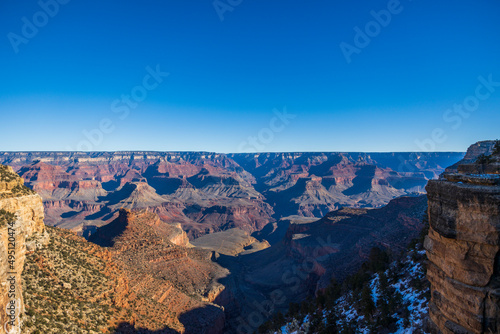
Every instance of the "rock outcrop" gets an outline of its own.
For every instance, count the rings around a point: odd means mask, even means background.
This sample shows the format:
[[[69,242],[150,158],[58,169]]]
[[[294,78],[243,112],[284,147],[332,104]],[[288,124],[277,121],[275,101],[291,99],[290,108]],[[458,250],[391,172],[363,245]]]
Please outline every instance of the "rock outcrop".
[[[471,146],[465,159],[459,164],[448,169],[439,180],[429,181],[427,186],[430,228],[425,244],[429,260],[427,275],[430,282],[432,295],[429,307],[431,329],[433,333],[500,333],[500,170],[498,162],[500,158],[494,147],[495,142],[481,142]]]
[[[27,251],[33,251],[39,243],[46,243],[46,236],[44,232],[44,216],[42,198],[24,186],[24,181],[15,173],[11,167],[0,165],[0,287],[0,333],[5,333],[6,329],[12,333],[20,333],[20,316],[24,311],[24,304],[21,278]]]
[[[211,261],[212,251],[195,248],[190,245],[185,232],[177,225],[171,225],[160,220],[159,216],[145,209],[132,211],[122,208],[118,218],[109,224],[97,230],[97,232],[90,236],[89,241],[105,247],[110,254],[110,262],[119,263],[132,295],[129,299],[140,296],[152,301],[158,306],[167,307],[170,313],[176,315],[184,328],[182,332],[195,334],[222,333],[225,323],[224,307],[228,306],[231,301],[230,292],[219,282],[230,274],[228,270]]]
[[[445,173],[449,174],[450,173],[455,173],[458,171],[458,167],[468,164],[474,163],[479,156],[484,155],[490,155],[493,153],[494,147],[496,143],[495,141],[481,141],[472,145],[468,148],[466,153],[462,160],[461,160],[456,163],[445,169]]]

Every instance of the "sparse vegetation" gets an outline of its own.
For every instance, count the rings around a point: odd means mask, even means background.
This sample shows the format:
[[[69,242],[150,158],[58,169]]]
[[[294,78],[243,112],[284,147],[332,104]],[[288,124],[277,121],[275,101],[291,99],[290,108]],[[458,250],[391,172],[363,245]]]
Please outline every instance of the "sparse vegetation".
[[[15,214],[11,212],[7,211],[3,209],[0,209],[0,228],[1,228],[12,222],[15,218]]]
[[[107,333],[107,329],[121,312],[114,304],[109,294],[113,289],[113,282],[104,273],[105,267],[103,262],[97,257],[92,255],[88,250],[84,240],[80,241],[68,231],[47,227],[50,235],[50,242],[42,249],[27,255],[23,276],[23,291],[26,310],[23,321],[22,333],[90,333],[94,332]]]
[[[10,182],[18,178],[18,175],[10,171],[9,167],[4,165],[0,165],[0,181],[5,182]]]
[[[30,188],[22,184],[18,184],[12,189],[12,193],[19,196],[24,196],[36,194],[36,192]]]
[[[430,295],[429,283],[425,278],[425,268],[422,263],[426,259],[422,244],[429,227],[427,216],[424,217],[424,227],[420,235],[409,244],[407,252],[403,254],[401,259],[391,262],[391,256],[387,251],[379,248],[372,248],[369,258],[356,273],[348,277],[340,284],[333,280],[329,286],[314,299],[300,304],[291,303],[287,314],[276,314],[259,328],[258,333],[265,334],[282,333],[281,329],[284,325],[287,332],[324,334],[347,333],[390,333],[404,330],[410,333],[419,333],[423,324],[422,316],[425,316],[419,310],[429,303]]]
[[[109,253],[104,249],[67,230],[45,226],[51,240],[43,248],[31,253],[27,253],[22,277],[23,281],[23,293],[26,311],[23,318],[22,334],[47,333],[86,333],[90,334],[105,333],[112,333],[120,324],[133,322],[130,328],[142,324],[151,329],[165,328],[166,314],[171,321],[176,315],[169,313],[167,307],[138,294],[131,297],[125,285],[118,283],[125,277],[119,264],[110,259]]]

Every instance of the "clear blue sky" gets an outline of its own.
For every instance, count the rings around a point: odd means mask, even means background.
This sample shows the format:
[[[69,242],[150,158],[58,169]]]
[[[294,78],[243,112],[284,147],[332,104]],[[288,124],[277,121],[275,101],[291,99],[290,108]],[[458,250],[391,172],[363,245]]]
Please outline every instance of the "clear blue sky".
[[[256,151],[463,151],[474,141],[500,138],[500,1],[440,1],[422,0],[378,1],[219,0],[217,11],[212,0],[156,0],[124,1],[66,0],[55,9],[53,0],[32,1],[2,0],[0,4],[0,150],[186,150],[226,152]],[[273,111],[285,109],[295,118],[279,119]],[[381,14],[377,24],[371,11],[379,12],[389,7],[390,19]],[[158,76],[159,84],[148,74],[158,68],[169,76]],[[342,42],[352,51],[349,64],[340,46]],[[452,107],[465,104],[472,111],[460,114]],[[355,27],[368,34],[369,42],[356,35]],[[486,88],[479,79],[494,81]],[[135,93],[128,103],[120,100]]]

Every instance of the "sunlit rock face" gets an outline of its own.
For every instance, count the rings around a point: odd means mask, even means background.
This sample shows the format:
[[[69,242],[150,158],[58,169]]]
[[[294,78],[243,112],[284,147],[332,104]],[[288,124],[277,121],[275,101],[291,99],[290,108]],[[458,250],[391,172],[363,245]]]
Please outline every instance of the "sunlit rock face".
[[[480,142],[470,148],[466,157],[462,162],[451,168],[438,180],[430,181],[427,186],[430,228],[425,244],[429,261],[427,274],[431,284],[432,297],[429,309],[432,333],[498,333],[500,329],[500,199],[499,155],[495,153],[489,157],[487,163],[480,163],[477,158],[481,154],[492,154],[494,142]]]
[[[24,181],[15,173],[11,167],[0,165],[0,287],[0,311],[0,333],[4,333],[6,329],[15,333],[20,328],[20,318],[24,311],[24,305],[21,278],[27,251],[33,251],[39,242],[44,242],[44,213],[41,197],[24,186]]]
[[[261,194],[253,188],[254,178],[231,159],[221,154],[197,152],[100,152],[94,153],[72,152],[50,152],[10,153],[0,153],[0,161],[13,166],[24,179],[27,184],[42,196],[45,208],[47,225],[70,229],[86,236],[92,233],[98,227],[117,219],[119,208],[137,209],[152,208],[165,221],[172,223],[180,223],[191,239],[205,234],[224,230],[235,227],[251,233],[274,221],[272,209]]]

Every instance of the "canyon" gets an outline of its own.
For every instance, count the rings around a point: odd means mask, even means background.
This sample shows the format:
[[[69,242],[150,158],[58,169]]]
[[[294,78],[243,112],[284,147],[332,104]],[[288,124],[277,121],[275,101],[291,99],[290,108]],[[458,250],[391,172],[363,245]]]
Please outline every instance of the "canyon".
[[[0,152],[0,164],[10,165],[43,199],[46,224],[72,230],[86,237],[117,218],[120,208],[137,209],[150,208],[165,222],[180,223],[190,240],[212,233],[237,228],[249,233],[261,233],[260,239],[267,237],[259,231],[275,230],[284,223],[274,242],[279,241],[284,234],[290,217],[320,218],[329,212],[344,207],[374,208],[383,206],[395,197],[424,193],[427,181],[435,178],[447,167],[464,157],[462,153],[283,153],[224,154],[196,152]]]
[[[359,269],[375,246],[396,257],[405,252],[409,243],[421,235],[427,210],[430,226],[424,245],[427,252],[427,277],[430,282],[432,295],[429,304],[431,333],[485,333],[498,331],[499,293],[498,277],[499,239],[500,157],[493,141],[472,144],[466,155],[435,153],[425,162],[415,153],[404,155],[408,172],[397,166],[399,158],[393,154],[324,153],[213,155],[200,153],[164,154],[164,162],[153,155],[141,155],[141,159],[116,153],[95,153],[90,162],[64,158],[53,152],[43,157],[10,159],[13,167],[1,166],[0,198],[1,220],[19,226],[18,262],[15,267],[20,296],[19,308],[24,314],[25,333],[36,333],[35,329],[61,326],[68,331],[80,330],[85,333],[252,333],[276,312],[287,312],[290,302],[299,302],[327,291],[333,279],[341,282]],[[8,229],[8,225],[0,227],[4,249],[8,248]],[[6,266],[0,273],[6,283],[9,270]],[[3,295],[0,302],[5,307],[10,300]],[[77,315],[82,303],[86,303],[83,314]],[[45,309],[60,304],[54,313]],[[25,182],[43,196],[25,186]]]
[[[398,250],[419,231],[425,196],[405,197],[393,200],[388,206],[373,210],[346,208],[331,213],[319,220],[312,217],[289,217],[284,236],[279,238],[271,246],[261,235],[254,237],[246,230],[234,227],[202,237],[191,242],[180,221],[165,220],[157,206],[142,207],[132,204],[130,209],[118,206],[116,217],[109,223],[96,228],[88,237],[89,241],[71,231],[43,225],[43,210],[41,197],[23,185],[24,180],[16,175],[11,167],[4,167],[8,172],[8,183],[1,184],[5,197],[15,189],[21,195],[16,201],[34,198],[36,203],[22,203],[13,208],[32,215],[23,219],[36,221],[38,234],[47,235],[46,239],[37,237],[35,243],[47,245],[26,254],[25,273],[17,281],[23,280],[28,308],[24,330],[29,334],[37,328],[60,326],[69,330],[95,328],[88,332],[133,332],[141,328],[169,333],[192,333],[251,332],[274,312],[287,309],[289,302],[303,299],[324,287],[334,273],[332,268],[339,267],[335,274],[340,278],[355,269],[367,255],[371,246],[380,245]],[[84,185],[92,184],[92,194],[95,179],[72,182],[59,165],[51,165],[36,160],[29,168],[19,169],[37,190],[53,187],[51,194],[74,192],[71,196],[84,200],[88,194]],[[89,303],[80,320],[77,314],[79,308],[71,300]],[[60,305],[55,311],[47,312],[51,305]],[[199,170],[204,177],[209,168]],[[103,315],[97,319],[93,316],[95,312]],[[62,314],[69,320],[62,322]],[[13,200],[6,197],[4,203]],[[20,276],[22,261],[18,267]],[[43,296],[40,300],[32,295]]]
[[[407,244],[421,233],[426,206],[426,196],[404,197],[392,200],[387,206],[377,209],[345,208],[331,212],[321,219],[310,222],[290,223],[283,240],[258,252],[233,257],[220,255],[216,262],[231,270],[232,276],[237,283],[234,294],[239,302],[239,316],[229,318],[228,327],[239,333],[254,333],[267,318],[278,312],[287,312],[290,303],[303,301],[323,291],[333,279],[341,281],[355,272],[368,257],[373,247],[380,247],[396,254],[406,249]]]
[[[192,246],[179,224],[164,223],[157,214],[145,209],[132,211],[120,208],[117,218],[93,234],[90,242],[70,231],[44,225],[44,210],[41,197],[32,190],[24,186],[24,180],[17,175],[11,167],[0,165],[0,273],[2,288],[0,295],[0,307],[9,312],[0,312],[1,333],[36,333],[45,332],[122,333],[155,330],[162,333],[189,333],[212,334],[221,333],[225,325],[224,306],[230,308],[234,302],[231,293],[219,281],[229,276],[229,271],[212,260],[213,252]]]

